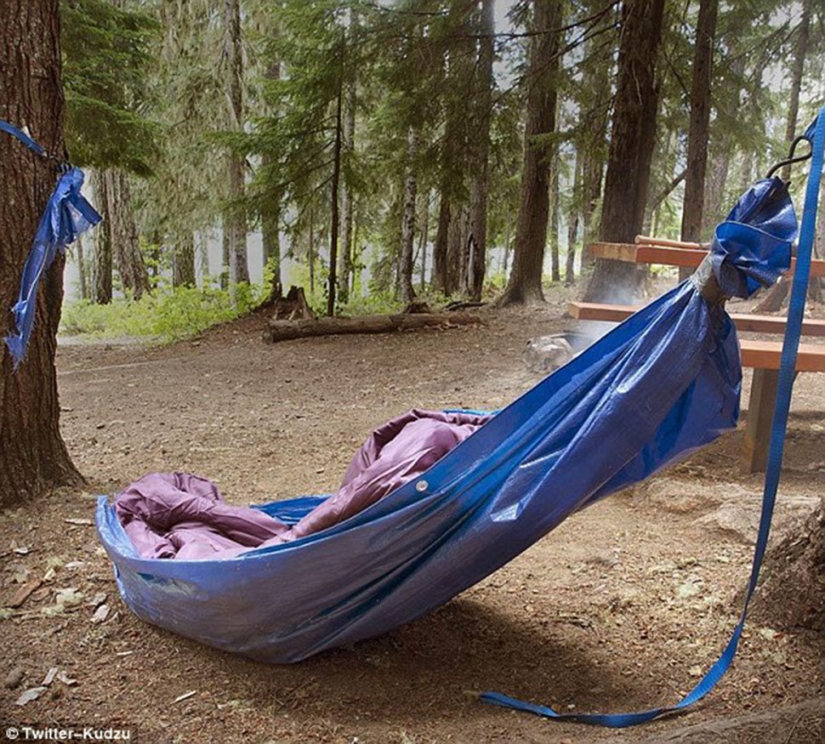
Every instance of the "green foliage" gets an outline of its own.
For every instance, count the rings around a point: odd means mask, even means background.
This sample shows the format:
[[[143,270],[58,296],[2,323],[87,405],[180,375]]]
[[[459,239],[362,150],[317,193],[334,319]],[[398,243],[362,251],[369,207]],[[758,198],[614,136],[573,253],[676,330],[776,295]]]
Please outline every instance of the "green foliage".
[[[160,343],[169,343],[189,338],[216,324],[232,320],[251,311],[261,300],[261,288],[244,284],[235,287],[234,297],[226,290],[187,287],[167,288],[135,301],[129,298],[114,300],[110,305],[97,305],[83,299],[64,308],[60,330],[68,335],[88,335],[96,337],[137,337]]]
[[[63,79],[68,111],[66,137],[70,158],[79,165],[102,168],[119,167],[147,177],[151,172],[151,162],[159,152],[154,140],[158,133],[157,126],[147,119],[143,110],[150,42],[160,29],[157,22],[143,10],[125,10],[117,7],[109,0],[62,0],[60,4],[61,16],[61,44],[64,51]]]

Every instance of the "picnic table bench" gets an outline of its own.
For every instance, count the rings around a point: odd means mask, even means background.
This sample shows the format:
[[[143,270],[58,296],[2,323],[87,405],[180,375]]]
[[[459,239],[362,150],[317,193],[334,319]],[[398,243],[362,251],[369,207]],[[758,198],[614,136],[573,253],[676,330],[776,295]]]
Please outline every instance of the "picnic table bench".
[[[740,338],[742,366],[754,369],[745,432],[743,466],[749,472],[764,471],[767,461],[772,418],[775,404],[782,345],[778,342]],[[638,236],[635,244],[597,243],[591,246],[591,255],[595,257],[637,263],[652,263],[676,266],[697,267],[708,253],[701,245]],[[571,302],[568,311],[572,317],[582,320],[620,322],[633,313],[638,307],[612,304]],[[771,316],[733,313],[731,317],[738,331],[772,334],[784,334],[786,326],[785,318]],[[825,344],[801,343],[796,364],[796,372],[825,372]],[[801,332],[807,336],[825,337],[825,319],[804,319]],[[811,270],[811,276],[825,276],[825,260],[813,260]],[[795,267],[793,261],[789,274]]]

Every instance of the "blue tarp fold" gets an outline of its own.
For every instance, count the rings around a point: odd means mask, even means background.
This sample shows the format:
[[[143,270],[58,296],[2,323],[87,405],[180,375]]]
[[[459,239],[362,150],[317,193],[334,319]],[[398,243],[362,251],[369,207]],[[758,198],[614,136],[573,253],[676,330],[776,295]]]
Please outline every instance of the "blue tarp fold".
[[[59,179],[52,193],[39,223],[32,246],[24,267],[18,300],[12,308],[15,329],[5,339],[16,368],[25,356],[35,321],[37,292],[42,275],[48,270],[59,251],[63,252],[81,233],[100,222],[101,217],[81,194],[84,176],[80,168],[69,168]]]

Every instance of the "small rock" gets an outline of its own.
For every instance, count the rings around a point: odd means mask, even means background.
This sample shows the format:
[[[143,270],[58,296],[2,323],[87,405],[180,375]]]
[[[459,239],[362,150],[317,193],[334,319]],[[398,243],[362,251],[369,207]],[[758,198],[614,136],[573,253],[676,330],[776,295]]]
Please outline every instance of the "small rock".
[[[759,521],[758,504],[755,509],[752,503],[749,508],[737,503],[726,503],[714,511],[697,520],[696,523],[710,528],[737,539],[743,544],[750,545],[755,542],[757,534]]]
[[[104,622],[108,617],[109,611],[109,606],[106,604],[101,604],[97,609],[92,616],[91,621],[94,624],[100,624]]]
[[[4,686],[9,689],[14,689],[22,682],[24,675],[24,670],[20,667],[16,667],[9,672],[5,678],[4,682]]]
[[[37,699],[41,694],[48,689],[44,685],[39,687],[31,688],[23,692],[16,700],[16,705],[23,706],[32,701]]]

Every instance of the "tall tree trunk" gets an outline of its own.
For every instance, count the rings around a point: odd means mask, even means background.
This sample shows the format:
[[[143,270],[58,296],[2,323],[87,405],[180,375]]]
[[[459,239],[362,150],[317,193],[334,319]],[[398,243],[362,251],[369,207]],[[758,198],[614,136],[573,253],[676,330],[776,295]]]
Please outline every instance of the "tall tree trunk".
[[[343,133],[344,158],[346,165],[341,193],[341,243],[339,249],[338,290],[340,303],[348,302],[353,270],[353,259],[352,254],[353,246],[354,198],[351,174],[352,170],[351,165],[353,159],[355,146],[356,102],[357,87],[355,78],[345,84],[345,99]],[[350,37],[354,34],[358,20],[356,13],[352,11],[350,22]]]
[[[700,0],[693,63],[686,174],[681,229],[681,240],[689,242],[699,242],[702,236],[706,170],[707,164],[713,66],[713,49],[717,22],[718,0]],[[693,269],[683,266],[680,270],[680,279],[686,279]]]
[[[601,197],[606,154],[611,92],[612,56],[598,64],[590,64],[586,66],[583,75],[583,89],[592,92],[590,98],[594,105],[585,115],[583,123],[584,129],[581,147],[582,197],[582,244],[581,269],[583,273],[592,270],[593,262],[589,249],[591,243],[595,241],[598,234],[598,225],[595,220],[597,206]],[[586,42],[585,54],[590,53],[592,45],[599,43],[598,38]]]
[[[194,234],[191,232],[186,232],[178,236],[173,248],[172,260],[173,272],[173,287],[179,287],[188,286],[192,287],[196,286],[195,255],[195,247]]]
[[[228,210],[225,210],[222,216],[221,258],[220,289],[227,290],[229,286],[230,272],[231,238],[230,240],[230,219],[228,214]]]
[[[113,285],[112,268],[112,233],[111,226],[114,222],[113,209],[106,181],[105,171],[96,169],[92,173],[91,180],[97,209],[103,218],[103,222],[95,232],[94,257],[92,276],[93,280],[93,301],[97,304],[109,304],[112,300]]]
[[[107,169],[104,174],[107,196],[107,202],[111,217],[108,225],[100,226],[109,230],[111,245],[115,258],[123,289],[131,292],[136,301],[150,291],[149,275],[141,252],[137,226],[132,205],[131,193],[126,173],[119,169]]]
[[[331,318],[335,312],[336,292],[337,286],[336,275],[338,244],[340,220],[339,205],[342,150],[342,134],[343,79],[339,83],[336,102],[336,122],[331,190],[331,221],[328,277],[327,314]]]
[[[468,266],[468,287],[470,298],[476,302],[481,300],[486,267],[487,245],[487,222],[489,187],[489,154],[492,105],[495,20],[494,22],[494,0],[481,0],[479,52],[477,70],[478,84],[474,99],[474,105],[476,110],[474,139],[475,145],[473,175],[471,186],[471,236],[473,243],[471,262]]]
[[[75,246],[75,251],[77,263],[79,280],[79,291],[82,300],[89,300],[88,284],[87,277],[88,270],[84,253],[83,236],[78,236]]]
[[[419,220],[419,244],[420,266],[420,290],[423,294],[426,290],[427,254],[428,247],[429,229],[430,196],[429,191],[425,196]]]
[[[794,56],[791,81],[791,85],[786,124],[785,139],[789,146],[796,135],[800,93],[809,42],[811,13],[812,13],[813,0],[802,0],[802,14],[797,32],[797,37],[794,50]],[[786,181],[790,180],[791,168],[790,164],[781,169],[781,177]]]
[[[3,343],[0,358],[0,509],[53,486],[77,483],[83,479],[73,465],[59,431],[59,404],[55,366],[56,338],[62,304],[64,256],[59,255],[41,281],[36,307],[37,319],[25,359],[14,372],[10,354]],[[28,130],[47,151],[62,156],[65,151],[63,133],[65,106],[62,89],[58,0],[0,0],[0,75],[0,117]],[[0,321],[0,338],[5,338],[11,330],[9,309],[16,302],[24,264],[42,213],[57,179],[52,162],[36,157],[15,139],[0,135],[0,181],[14,198],[0,198]]]
[[[565,283],[568,287],[575,283],[575,260],[579,223],[579,208],[582,185],[582,167],[580,153],[575,151],[573,167],[574,178],[573,187],[573,205],[569,212],[568,219],[567,250],[565,272]]]
[[[261,226],[263,259],[264,269],[271,274],[270,287],[270,297],[275,298],[282,296],[281,256],[280,243],[280,215],[281,209],[280,194],[268,199],[261,212]],[[266,78],[270,80],[280,80],[280,64],[276,62],[267,69]],[[267,150],[262,157],[262,170],[267,171],[272,165],[272,154]]]
[[[433,286],[435,290],[443,293],[448,296],[452,293],[448,268],[449,234],[451,219],[451,205],[449,196],[442,190],[440,199],[437,229],[433,253]]]
[[[527,75],[528,87],[524,150],[521,184],[521,199],[518,217],[513,266],[507,287],[498,304],[544,302],[541,280],[547,233],[551,149],[546,142],[535,140],[554,131],[557,97],[557,72],[559,65],[559,36],[557,29],[561,26],[562,4],[560,0],[534,0],[534,12],[531,43]]]
[[[802,15],[797,33],[794,55],[785,139],[790,144],[795,136],[798,114],[800,93],[805,61],[807,54],[808,48],[812,0],[803,0]],[[780,281],[771,287],[764,298],[754,310],[760,312],[774,312],[780,310],[790,293],[792,281]],[[791,164],[782,167],[781,178],[786,181],[790,180]]]
[[[560,219],[559,212],[560,202],[559,169],[559,149],[557,143],[553,148],[553,164],[551,169],[550,190],[550,224],[549,237],[551,256],[551,278],[553,282],[559,282],[561,277],[560,270]]]
[[[199,272],[203,287],[207,289],[210,285],[210,272],[208,250],[208,241],[207,234],[203,231],[199,231],[197,243],[197,260]]]
[[[448,294],[452,294],[458,291],[461,276],[462,260],[468,245],[470,235],[469,210],[467,204],[460,204],[455,209],[450,222],[447,261],[447,270],[450,281]]]
[[[600,236],[603,241],[631,243],[643,225],[655,131],[655,116],[658,94],[655,81],[655,64],[661,36],[664,0],[628,0],[623,7],[617,90],[603,202]],[[585,301],[600,301],[611,299],[631,300],[637,293],[641,275],[634,264],[599,259],[585,293]]]
[[[408,127],[407,162],[404,186],[402,227],[398,295],[403,302],[410,303],[416,296],[412,281],[415,222],[417,189],[416,166],[420,136],[418,130],[413,126]]]
[[[229,279],[230,285],[249,282],[249,274],[247,258],[247,236],[246,215],[240,204],[244,197],[245,186],[244,171],[244,158],[234,153],[229,154],[229,199],[231,203],[228,216],[229,238]],[[225,45],[228,72],[227,81],[227,93],[229,100],[229,118],[230,128],[235,131],[242,131],[244,118],[243,111],[243,65],[241,33],[240,0],[225,0],[225,15],[224,19]]]

